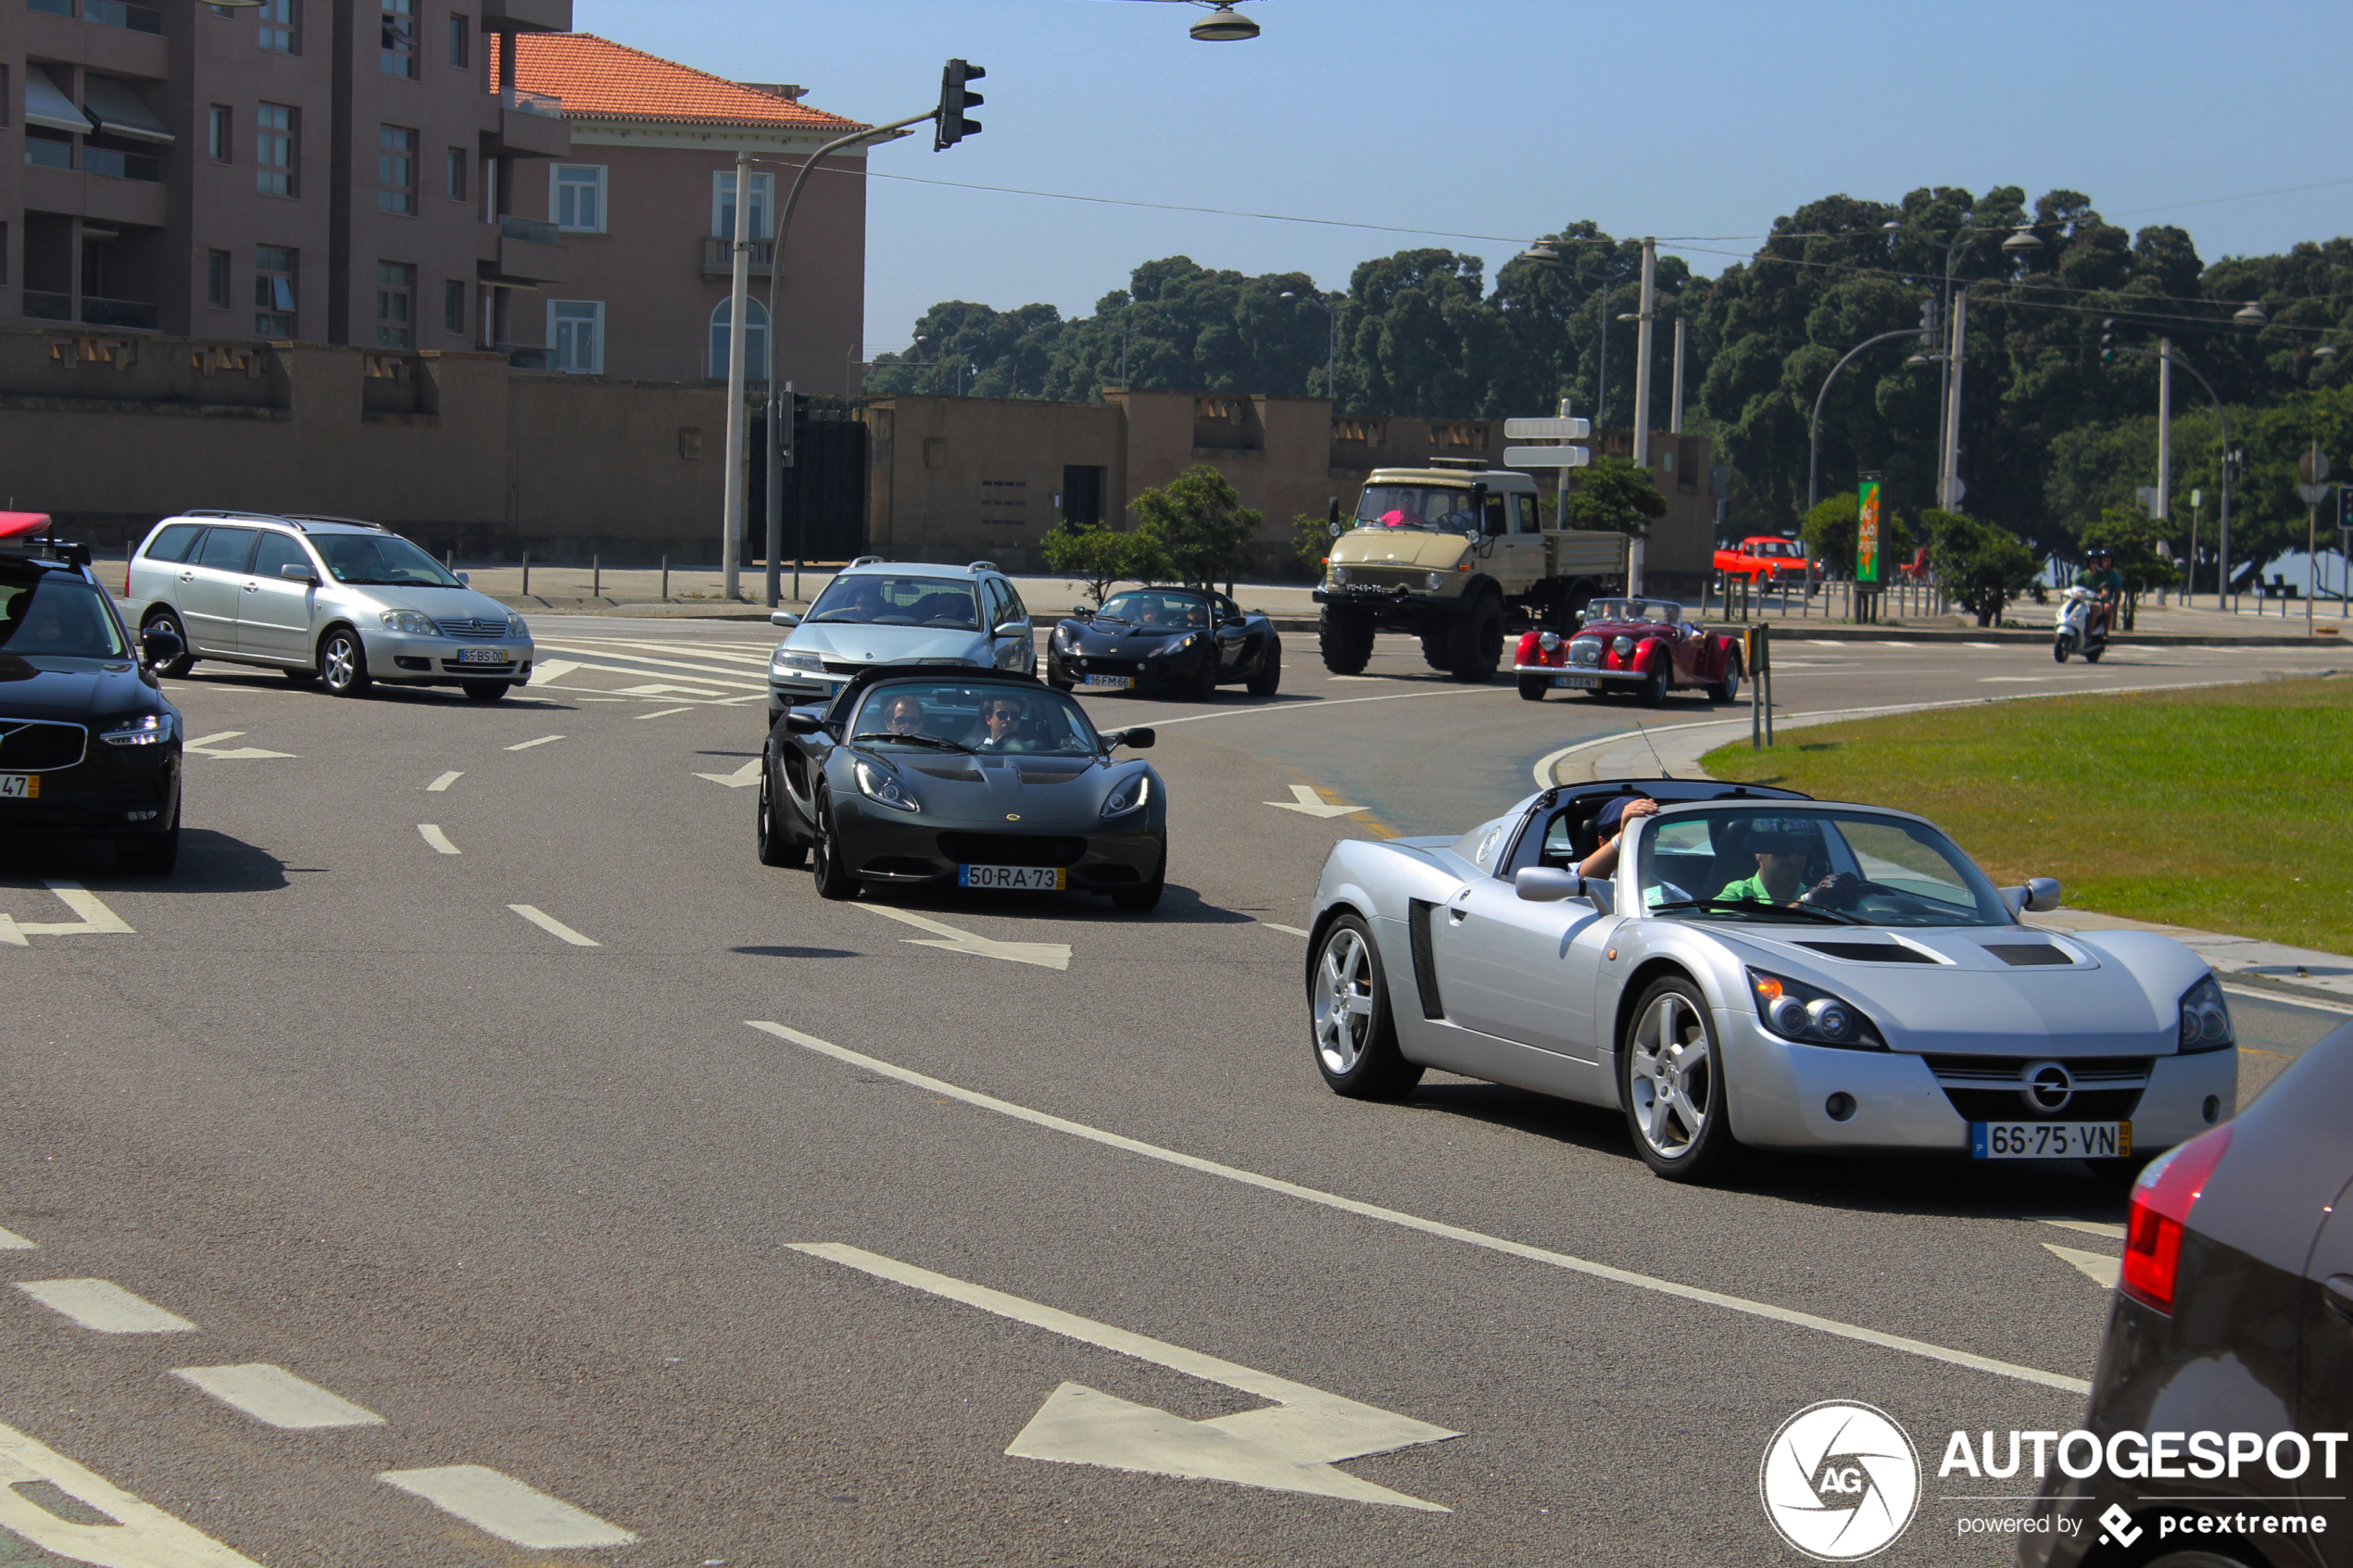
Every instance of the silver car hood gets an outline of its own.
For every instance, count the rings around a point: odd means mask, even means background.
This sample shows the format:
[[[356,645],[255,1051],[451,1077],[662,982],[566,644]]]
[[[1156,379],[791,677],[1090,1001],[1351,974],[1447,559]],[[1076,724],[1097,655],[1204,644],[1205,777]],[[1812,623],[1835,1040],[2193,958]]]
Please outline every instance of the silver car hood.
[[[2172,1054],[2178,1047],[2179,997],[2208,972],[2203,960],[2168,939],[2143,933],[2062,934],[2024,927],[1933,928],[1730,928],[1710,922],[1709,932],[1748,963],[1840,995],[1867,1013],[1894,1051],[1987,1055],[2076,1056]],[[2017,965],[1992,949],[2057,949],[2069,962]],[[1876,947],[1902,952],[1903,958],[1880,958]]]
[[[508,607],[488,596],[467,586],[450,587],[396,584],[333,585],[321,594],[332,592],[338,601],[353,606],[382,610],[409,609],[419,611],[437,621],[463,619],[496,621],[503,625],[510,613]]]
[[[973,630],[845,623],[805,623],[793,629],[780,647],[853,663],[891,663],[931,662],[988,664],[989,659],[984,637]]]

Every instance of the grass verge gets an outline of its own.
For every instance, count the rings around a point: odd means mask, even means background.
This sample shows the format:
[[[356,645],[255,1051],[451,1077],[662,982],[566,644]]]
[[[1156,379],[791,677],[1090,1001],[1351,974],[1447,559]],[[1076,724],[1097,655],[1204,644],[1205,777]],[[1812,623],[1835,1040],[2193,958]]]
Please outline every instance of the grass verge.
[[[1731,745],[1708,753],[1702,764],[1718,779],[1780,785],[1822,797],[1895,806],[1934,819],[2000,884],[2045,874],[2061,879],[2069,906],[2353,955],[2353,679],[2290,680],[2164,693],[2033,699],[1796,729],[1769,752]]]

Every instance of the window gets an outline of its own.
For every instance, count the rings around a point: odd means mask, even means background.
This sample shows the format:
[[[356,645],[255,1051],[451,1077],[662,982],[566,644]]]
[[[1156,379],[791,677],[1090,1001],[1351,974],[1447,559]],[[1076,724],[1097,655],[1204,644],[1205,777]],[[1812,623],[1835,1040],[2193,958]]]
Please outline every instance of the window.
[[[379,127],[379,210],[384,212],[414,216],[416,212],[415,159],[418,133],[415,130],[387,125]]]
[[[470,68],[471,47],[471,19],[464,14],[451,13],[448,24],[448,59],[451,66],[462,69]]]
[[[202,568],[233,573],[244,573],[258,531],[254,529],[213,527],[208,531],[195,558],[190,564]]]
[[[377,268],[376,310],[376,347],[404,349],[412,346],[412,305],[416,268],[412,265],[380,261]]]
[[[296,336],[296,252],[287,247],[257,246],[255,292],[257,335],[272,340],[290,340]]]
[[[416,0],[381,0],[381,47],[380,67],[382,73],[412,79],[418,77]]]
[[[605,232],[604,202],[606,169],[604,166],[555,165],[552,169],[551,219],[565,232]]]
[[[144,551],[144,558],[152,561],[184,562],[189,550],[203,531],[201,525],[180,523],[162,528],[156,533]]]
[[[263,0],[258,11],[259,21],[258,43],[263,51],[299,54],[298,0]]]
[[[447,150],[446,194],[448,199],[462,202],[468,199],[470,155],[464,147],[451,147]]]
[[[207,254],[207,303],[208,307],[225,309],[231,307],[230,252],[213,249]]]
[[[553,355],[553,369],[574,373],[602,374],[603,320],[604,305],[600,302],[550,300],[548,307],[548,340]]]
[[[214,161],[232,162],[233,156],[233,111],[227,106],[211,106],[208,114],[208,154]]]
[[[300,543],[291,535],[270,531],[261,532],[249,575],[268,579],[281,579],[283,567],[294,566],[308,571],[315,570]]]
[[[257,109],[257,189],[262,194],[290,196],[296,194],[297,111],[291,107],[263,103]]]
[[[773,175],[764,173],[751,175],[749,194],[750,216],[747,227],[749,239],[765,239],[771,235],[770,218],[773,207]],[[717,237],[735,238],[736,175],[731,171],[714,172],[712,232]]]
[[[768,315],[761,300],[749,297],[746,327],[746,372],[748,380],[765,379]],[[723,296],[715,307],[711,317],[709,362],[711,377],[716,381],[728,378],[731,327],[730,299]]]
[[[449,334],[462,336],[466,333],[470,289],[468,283],[461,280],[449,280],[445,282],[444,300],[444,331]]]

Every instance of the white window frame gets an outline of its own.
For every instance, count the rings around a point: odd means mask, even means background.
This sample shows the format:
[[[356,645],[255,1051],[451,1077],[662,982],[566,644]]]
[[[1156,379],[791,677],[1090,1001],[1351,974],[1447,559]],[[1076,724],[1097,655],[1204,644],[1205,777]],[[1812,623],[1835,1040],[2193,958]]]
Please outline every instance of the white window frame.
[[[763,382],[766,376],[767,333],[770,326],[763,299],[748,294],[746,337],[747,359],[747,383]],[[730,328],[721,318],[730,310],[732,295],[724,295],[714,305],[707,321],[707,347],[706,369],[711,380],[728,380],[728,368],[724,356],[729,339],[723,336]]]
[[[551,368],[569,373],[600,375],[604,373],[606,330],[605,304],[601,301],[549,299],[547,303],[547,342],[551,357]],[[575,315],[561,318],[567,321],[590,320],[592,335],[590,363],[584,365],[566,363],[559,330],[559,310],[586,307],[591,314],[585,318]]]
[[[557,163],[550,166],[549,219],[563,232],[604,233],[609,232],[608,166],[570,163]],[[561,203],[566,183],[593,186],[597,221],[592,224],[566,223],[561,217]],[[563,175],[575,171],[586,171],[593,175],[593,181],[564,181]]]
[[[749,239],[761,240],[773,237],[775,215],[774,201],[774,176],[771,173],[756,172],[751,175],[751,202],[760,220]],[[735,170],[713,170],[711,192],[711,234],[715,237],[726,236],[724,215],[734,193]]]

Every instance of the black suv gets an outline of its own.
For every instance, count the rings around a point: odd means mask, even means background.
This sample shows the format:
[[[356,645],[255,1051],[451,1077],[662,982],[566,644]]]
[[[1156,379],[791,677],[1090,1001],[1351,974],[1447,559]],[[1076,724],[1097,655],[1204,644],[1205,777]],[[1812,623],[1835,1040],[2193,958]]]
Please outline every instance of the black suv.
[[[181,713],[165,696],[152,667],[182,656],[185,650],[170,633],[150,633],[145,648],[134,645],[112,601],[91,574],[86,546],[19,537],[0,544],[0,837],[102,837],[113,840],[121,869],[145,874],[168,874],[176,863],[180,829],[183,730]]]

